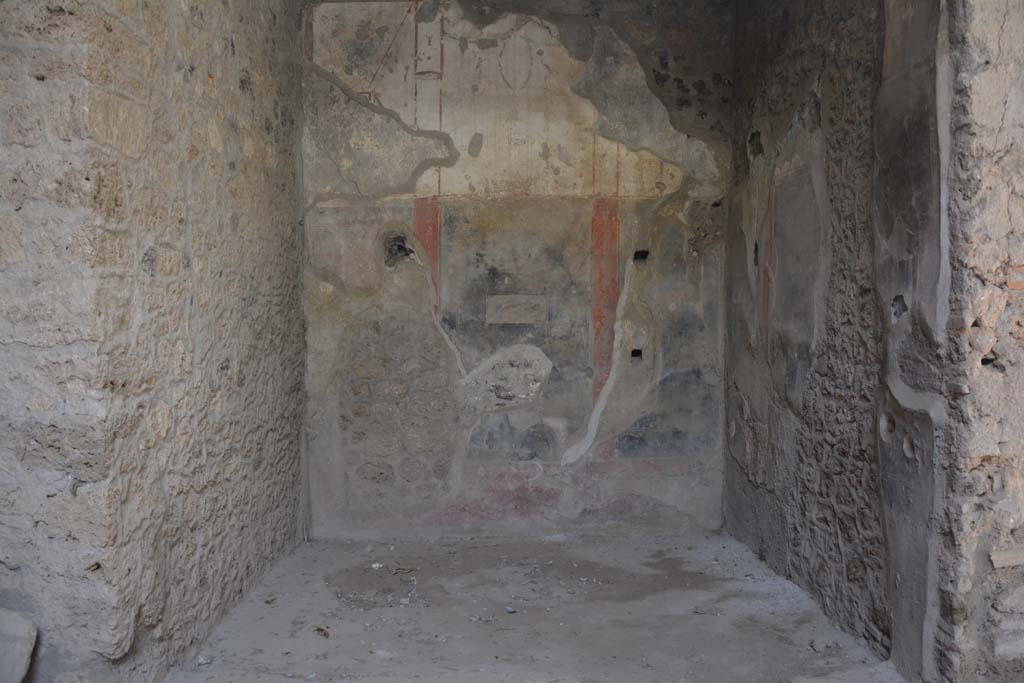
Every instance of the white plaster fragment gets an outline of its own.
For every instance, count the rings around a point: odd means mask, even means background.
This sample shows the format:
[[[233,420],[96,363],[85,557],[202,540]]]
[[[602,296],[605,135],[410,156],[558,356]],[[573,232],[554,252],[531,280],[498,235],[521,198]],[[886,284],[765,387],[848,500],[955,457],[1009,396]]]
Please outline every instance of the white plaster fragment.
[[[553,364],[540,348],[526,344],[517,344],[503,348],[483,361],[464,379],[466,402],[469,407],[484,410],[503,408],[528,402],[537,397],[550,374]]]
[[[563,453],[561,460],[562,465],[571,465],[578,461],[589,452],[596,438],[601,418],[617,379],[621,364],[621,351],[623,336],[624,313],[634,269],[633,262],[627,262],[623,286],[618,300],[614,328],[613,361],[609,376],[602,389],[588,419],[588,424],[586,433],[582,439],[571,446]]]

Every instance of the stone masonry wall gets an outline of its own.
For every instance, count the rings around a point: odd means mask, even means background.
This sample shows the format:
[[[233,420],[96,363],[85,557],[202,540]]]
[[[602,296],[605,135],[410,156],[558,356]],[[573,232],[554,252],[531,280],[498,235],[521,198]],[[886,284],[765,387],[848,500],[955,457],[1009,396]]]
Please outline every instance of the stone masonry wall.
[[[201,639],[224,611],[297,535],[303,327],[299,298],[300,244],[296,156],[301,38],[298,8],[288,2],[13,2],[0,3],[0,100],[3,104],[0,207],[1,366],[5,375],[0,450],[0,605],[27,615],[41,629],[32,681],[151,681]]]
[[[725,517],[727,529],[750,545],[773,569],[807,589],[832,618],[885,653],[890,644],[890,616],[887,610],[885,560],[874,418],[881,359],[880,315],[875,293],[870,204],[871,192],[873,110],[880,70],[882,20],[880,3],[856,0],[775,2],[738,2],[736,95],[737,180],[726,259],[726,408]]]
[[[706,529],[720,524],[721,428],[721,237],[727,210],[720,200],[728,189],[731,2],[711,2],[697,8],[669,2],[331,2],[307,9],[303,177],[305,194],[308,433],[311,500],[315,534],[329,536],[387,527],[559,523],[580,518],[606,521],[663,514]]]
[[[37,665],[36,680],[54,680],[62,661],[74,662],[92,652],[111,658],[119,652],[110,632],[117,598],[110,581],[95,570],[104,559],[111,540],[106,489],[112,459],[104,427],[109,391],[103,386],[105,341],[119,322],[116,309],[100,313],[115,287],[103,275],[118,251],[116,233],[108,230],[127,220],[125,163],[136,162],[141,154],[138,136],[124,133],[122,115],[138,124],[140,107],[110,95],[104,86],[140,95],[143,74],[121,66],[125,53],[142,45],[108,8],[78,4],[0,3],[0,297],[0,368],[4,387],[0,400],[0,606],[22,614],[39,627],[37,658],[55,663]]]
[[[942,520],[941,589],[937,671],[942,681],[1007,683],[1024,679],[1024,409],[1021,402],[1024,383],[1024,78],[1024,44],[1024,5],[1016,1],[955,0],[948,3],[948,35],[954,75],[951,85],[950,255],[953,268],[948,335],[949,365],[944,381],[951,408],[946,433],[946,510]]]

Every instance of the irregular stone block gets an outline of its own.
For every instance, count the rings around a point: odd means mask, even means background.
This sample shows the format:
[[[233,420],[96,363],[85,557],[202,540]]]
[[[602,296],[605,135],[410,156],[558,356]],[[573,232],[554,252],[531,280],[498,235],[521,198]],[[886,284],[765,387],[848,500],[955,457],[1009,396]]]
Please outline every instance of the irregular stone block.
[[[148,135],[148,125],[145,108],[128,100],[100,91],[94,91],[89,109],[89,129],[92,136],[96,141],[110,146],[129,157],[139,159],[145,147]]]
[[[28,671],[37,635],[36,626],[16,613],[5,609],[0,609],[0,681],[8,681],[15,683],[22,681]]]
[[[1013,548],[991,551],[990,556],[994,568],[999,569],[1024,565],[1024,547]]]

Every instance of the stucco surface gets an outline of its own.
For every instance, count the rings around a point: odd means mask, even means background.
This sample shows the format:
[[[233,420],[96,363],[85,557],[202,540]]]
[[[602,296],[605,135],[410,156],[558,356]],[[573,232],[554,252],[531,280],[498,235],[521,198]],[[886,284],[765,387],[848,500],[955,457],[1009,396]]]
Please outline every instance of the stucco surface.
[[[325,3],[307,10],[304,154],[307,248],[305,307],[309,332],[307,421],[314,532],[330,536],[407,523],[444,526],[533,521],[553,524],[585,515],[682,512],[688,523],[711,529],[720,521],[721,424],[720,279],[730,155],[722,120],[683,130],[686,114],[652,84],[648,63],[671,62],[657,17],[640,13],[630,23],[611,9],[594,15],[570,3],[500,7],[486,13],[475,3],[421,3],[415,13],[410,4]],[[365,112],[331,120],[322,113],[342,101]],[[707,30],[722,30],[731,16],[722,8]],[[729,62],[710,66],[708,54],[698,69],[728,71]],[[628,41],[626,23],[649,32]],[[686,57],[676,79],[695,70]]]

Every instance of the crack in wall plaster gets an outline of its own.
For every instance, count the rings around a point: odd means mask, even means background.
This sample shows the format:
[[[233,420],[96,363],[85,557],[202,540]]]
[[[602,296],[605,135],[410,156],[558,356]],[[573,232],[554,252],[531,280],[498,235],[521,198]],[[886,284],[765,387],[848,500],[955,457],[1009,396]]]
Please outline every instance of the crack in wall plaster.
[[[452,110],[452,116],[436,120],[437,127],[449,133],[460,148],[469,141],[462,134],[470,122],[508,114],[501,108],[493,112],[484,105],[486,98],[466,98],[460,91],[460,83],[488,89],[488,81],[503,82],[509,90],[530,96],[522,89],[539,76],[531,66],[536,59],[548,71],[542,78],[563,81],[560,90],[541,97],[570,108],[572,113],[551,117],[549,134],[569,145],[580,144],[580,157],[552,167],[557,178],[543,175],[552,169],[524,177],[514,163],[504,169],[510,159],[523,166],[515,150],[508,156],[496,153],[494,143],[485,145],[482,160],[473,161],[480,153],[472,154],[443,176],[446,194],[526,194],[579,193],[589,185],[596,193],[597,178],[617,188],[603,187],[607,194],[635,194],[635,165],[646,164],[648,185],[657,179],[658,193],[653,186],[639,188],[639,194],[663,194],[676,188],[683,173],[693,196],[721,196],[726,182],[728,149],[721,141],[709,143],[673,128],[669,109],[649,89],[639,56],[613,32],[602,28],[591,41],[606,46],[616,58],[610,67],[599,50],[589,59],[573,53],[555,25],[532,15],[509,13],[499,26],[468,30],[463,16],[453,11],[439,39],[450,47],[459,46],[443,75],[445,85],[435,96]],[[422,124],[425,116],[434,126],[434,114],[422,105],[423,89],[411,88],[397,67],[390,76],[379,81],[381,99],[409,124]],[[316,65],[362,91],[362,75],[337,48],[325,48]],[[619,190],[617,153],[603,170],[584,157],[609,143],[621,145],[625,186]],[[483,59],[470,69],[466,49],[480,41],[488,41],[488,47],[479,49]],[[418,69],[415,56],[405,55],[401,59],[412,59],[405,69]],[[513,124],[512,140],[528,135]],[[515,46],[517,60],[500,56]],[[630,108],[629,102],[639,102],[639,115]],[[568,132],[554,129],[567,126],[575,130]],[[665,165],[658,176],[657,161]],[[614,84],[597,85],[613,78]],[[370,102],[383,106],[373,95]]]
[[[635,268],[632,262],[627,262],[625,275],[616,310],[616,319],[614,325],[613,360],[609,375],[589,416],[587,430],[584,438],[569,447],[563,454],[560,460],[563,466],[574,464],[582,459],[590,450],[596,438],[600,421],[616,382],[622,362],[623,322],[624,313]]]

